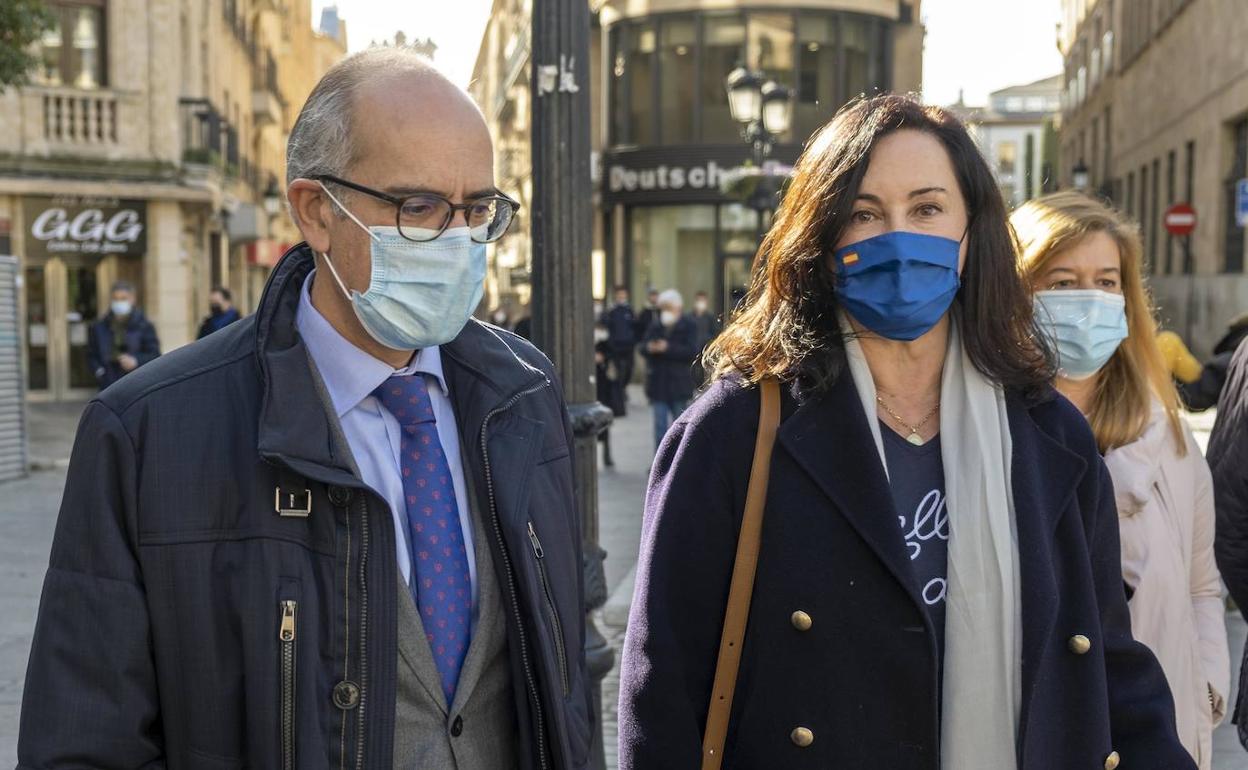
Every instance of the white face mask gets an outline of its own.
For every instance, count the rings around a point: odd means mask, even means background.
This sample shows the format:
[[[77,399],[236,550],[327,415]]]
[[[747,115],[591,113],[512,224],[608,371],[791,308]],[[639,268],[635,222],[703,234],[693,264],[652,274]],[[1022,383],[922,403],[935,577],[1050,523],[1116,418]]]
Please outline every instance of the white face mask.
[[[608,330],[600,328],[594,328],[594,342],[602,342],[607,340],[609,336]]]
[[[380,344],[396,350],[414,350],[444,344],[454,339],[463,328],[482,297],[487,264],[485,244],[472,241],[469,227],[450,228],[432,241],[416,242],[403,238],[396,227],[366,226],[344,207],[322,183],[325,193],[370,237],[371,275],[368,289],[363,293],[348,289],[338,275],[329,254],[325,255],[330,272],[351,304],[364,329]]]
[[[124,300],[115,300],[111,302],[110,309],[115,316],[122,317],[129,316],[133,309],[133,306],[131,302]]]
[[[705,313],[708,309],[708,302],[701,300],[695,301],[695,310],[699,313]]]
[[[664,326],[673,326],[679,318],[679,314],[673,311],[667,310],[660,311],[660,323]]]

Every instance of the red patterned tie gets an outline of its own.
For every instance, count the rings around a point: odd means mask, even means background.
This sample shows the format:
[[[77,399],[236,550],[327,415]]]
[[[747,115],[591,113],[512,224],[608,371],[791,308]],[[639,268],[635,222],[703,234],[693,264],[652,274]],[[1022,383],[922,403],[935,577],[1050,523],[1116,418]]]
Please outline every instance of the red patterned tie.
[[[423,374],[390,377],[374,394],[402,426],[400,465],[407,512],[408,536],[412,566],[410,587],[419,610],[448,705],[452,703],[459,675],[470,642],[471,592],[469,567],[451,472],[438,436],[433,408]]]

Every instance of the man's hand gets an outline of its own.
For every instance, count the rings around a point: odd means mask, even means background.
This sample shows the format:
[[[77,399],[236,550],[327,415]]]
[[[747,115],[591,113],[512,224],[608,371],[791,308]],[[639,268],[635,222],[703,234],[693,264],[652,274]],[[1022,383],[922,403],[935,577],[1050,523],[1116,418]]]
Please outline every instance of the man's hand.
[[[137,368],[138,362],[135,357],[127,353],[128,354],[121,354],[118,358],[118,363],[125,372],[129,372]]]
[[[648,343],[648,350],[652,353],[662,353],[667,351],[668,347],[668,342],[663,339],[656,339]]]

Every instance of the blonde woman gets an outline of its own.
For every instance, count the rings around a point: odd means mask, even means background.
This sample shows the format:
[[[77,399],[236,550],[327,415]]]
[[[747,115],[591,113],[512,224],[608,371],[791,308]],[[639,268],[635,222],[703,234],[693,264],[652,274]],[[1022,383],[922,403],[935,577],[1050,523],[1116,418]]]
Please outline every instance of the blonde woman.
[[[1211,474],[1179,412],[1178,395],[1157,343],[1153,308],[1143,280],[1141,245],[1135,228],[1114,211],[1085,195],[1064,191],[1024,204],[1010,218],[1020,242],[1023,273],[1034,290],[1037,321],[1052,339],[1058,354],[1057,388],[1087,416],[1113,480],[1119,520],[1123,572],[1134,636],[1152,649],[1161,663],[1174,695],[1179,736],[1202,770],[1211,768],[1211,734],[1224,715],[1229,682],[1229,661],[1219,574],[1213,557],[1214,519]]]

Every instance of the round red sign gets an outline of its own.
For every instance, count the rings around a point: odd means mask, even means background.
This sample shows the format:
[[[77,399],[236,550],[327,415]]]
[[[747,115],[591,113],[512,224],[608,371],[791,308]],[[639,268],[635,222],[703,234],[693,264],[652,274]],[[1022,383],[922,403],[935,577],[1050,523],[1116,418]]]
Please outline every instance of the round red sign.
[[[1172,206],[1166,211],[1163,222],[1168,232],[1175,236],[1187,236],[1196,228],[1197,218],[1195,209],[1183,202]]]

